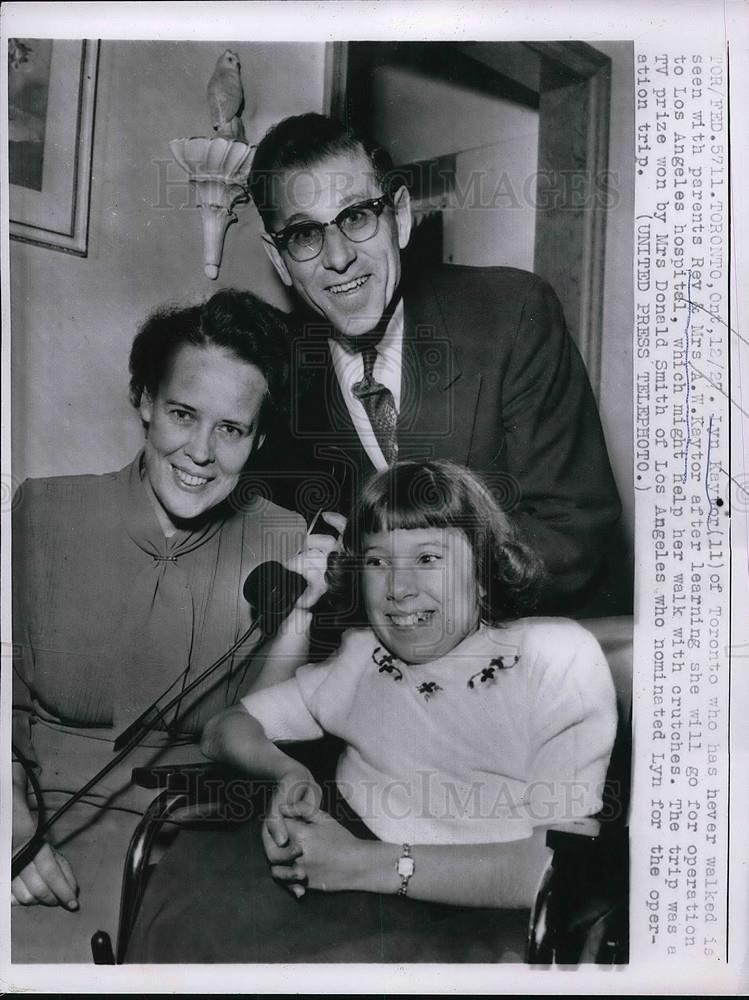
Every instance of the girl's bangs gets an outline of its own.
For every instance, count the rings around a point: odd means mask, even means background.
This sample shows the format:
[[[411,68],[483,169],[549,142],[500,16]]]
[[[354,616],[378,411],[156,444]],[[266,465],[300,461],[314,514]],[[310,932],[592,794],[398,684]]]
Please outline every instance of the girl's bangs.
[[[465,527],[465,517],[460,500],[452,490],[441,488],[433,482],[425,483],[414,479],[406,483],[398,483],[395,490],[384,491],[375,497],[369,497],[360,509],[359,532],[371,534],[402,529],[406,530],[430,528]]]
[[[435,527],[448,527],[450,523],[447,519],[427,510],[410,508],[371,509],[362,520],[361,530],[365,533],[371,534],[402,529],[407,530]]]

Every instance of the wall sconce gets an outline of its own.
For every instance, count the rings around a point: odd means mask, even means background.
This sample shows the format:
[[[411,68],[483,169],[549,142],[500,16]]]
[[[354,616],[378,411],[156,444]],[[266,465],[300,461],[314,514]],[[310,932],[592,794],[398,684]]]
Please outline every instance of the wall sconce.
[[[188,174],[190,182],[196,184],[198,205],[201,211],[204,249],[204,270],[207,277],[215,280],[219,273],[226,230],[238,218],[233,210],[234,206],[250,201],[246,186],[251,164],[251,154],[254,148],[243,142],[219,137],[211,138],[196,137],[175,139],[170,142],[170,149],[176,161]]]
[[[245,106],[238,56],[228,48],[219,59],[208,86],[207,97],[215,136],[173,139],[169,144],[174,159],[187,172],[190,182],[196,185],[198,205],[201,211],[204,249],[204,270],[207,277],[214,280],[218,277],[226,231],[237,218],[233,208],[250,201],[247,184],[255,146],[247,144],[241,116]]]

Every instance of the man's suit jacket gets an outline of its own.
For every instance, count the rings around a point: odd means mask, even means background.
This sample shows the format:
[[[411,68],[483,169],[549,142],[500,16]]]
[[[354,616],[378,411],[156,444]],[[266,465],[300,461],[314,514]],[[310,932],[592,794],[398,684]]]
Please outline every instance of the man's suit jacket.
[[[597,410],[582,360],[566,328],[560,304],[551,288],[540,277],[517,269],[444,266],[430,272],[404,276],[402,287],[404,306],[403,372],[398,428],[399,458],[448,458],[482,474],[503,508],[513,515],[528,541],[543,555],[550,581],[545,610],[563,611],[572,606],[594,574],[621,510]],[[309,318],[302,322],[292,341],[290,424],[292,442],[280,448],[288,454],[284,476],[295,492],[273,497],[310,517],[319,508],[348,512],[359,485],[374,471],[354,429],[331,363],[328,341],[330,326]]]

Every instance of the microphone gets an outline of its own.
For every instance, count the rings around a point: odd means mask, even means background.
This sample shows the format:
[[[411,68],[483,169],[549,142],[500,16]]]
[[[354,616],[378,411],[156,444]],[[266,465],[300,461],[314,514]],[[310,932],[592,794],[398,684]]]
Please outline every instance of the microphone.
[[[248,576],[243,587],[243,596],[253,610],[258,626],[265,636],[273,637],[307,587],[307,582],[301,574],[290,570],[277,561],[268,561],[257,566]]]
[[[11,875],[14,879],[34,857],[44,841],[46,833],[73,805],[129,754],[137,744],[175,705],[179,706],[184,697],[211,675],[228,659],[258,630],[268,637],[273,636],[307,587],[307,582],[301,574],[289,570],[279,562],[270,561],[258,565],[248,576],[243,586],[243,595],[255,612],[255,618],[250,626],[225,653],[204,670],[162,708],[158,707],[160,701],[167,694],[173,683],[130,725],[115,740],[113,746],[116,756],[98,772],[48,818],[38,824],[37,829],[28,842],[12,856]],[[317,515],[308,531],[309,536],[317,520]],[[330,530],[330,526],[325,525],[323,531]]]
[[[169,689],[163,692],[114,742],[113,750],[119,751],[139,734],[143,737],[173,707],[180,704],[183,698],[220,666],[252,635],[258,630],[265,639],[274,636],[307,586],[307,582],[302,575],[288,569],[278,561],[268,561],[257,566],[248,574],[243,586],[243,596],[252,608],[254,615],[252,623],[247,631],[230,650],[211,665],[163,708],[159,709],[158,705]],[[337,538],[339,533],[333,526],[323,521],[317,532]],[[321,511],[318,511],[307,533],[308,537],[316,527]]]
[[[252,635],[258,630],[264,638],[273,637],[307,586],[307,582],[302,575],[288,569],[277,561],[268,561],[257,566],[249,573],[243,585],[243,596],[254,612],[253,622],[247,631],[230,650],[211,665],[163,708],[159,709],[159,702],[168,692],[171,685],[114,741],[114,751],[120,751],[136,734],[145,735],[175,704],[179,706],[183,698],[222,664]],[[340,532],[333,526],[322,520],[317,532],[338,538]],[[316,514],[307,532],[307,537],[313,533],[322,512],[321,508]]]
[[[243,587],[243,596],[253,610],[259,628],[266,637],[273,637],[307,587],[307,582],[302,575],[287,568],[277,561],[269,561],[259,565],[248,575]],[[326,534],[338,540],[340,534],[337,528],[320,518],[322,508],[315,515],[307,531],[307,537],[313,533]]]

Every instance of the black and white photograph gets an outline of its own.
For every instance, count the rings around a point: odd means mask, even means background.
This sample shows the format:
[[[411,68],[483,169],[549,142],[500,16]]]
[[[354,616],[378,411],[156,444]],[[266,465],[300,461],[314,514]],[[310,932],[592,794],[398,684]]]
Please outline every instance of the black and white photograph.
[[[612,18],[559,16],[543,26],[539,3],[504,24],[481,4],[448,5],[450,30],[435,30],[438,4],[418,4],[424,29],[404,21],[396,4],[234,4],[202,28],[185,4],[163,5],[169,26],[115,3],[109,25],[76,3],[72,30],[42,30],[38,4],[8,4],[1,31],[8,54],[3,245],[3,819],[9,873],[3,979],[13,989],[143,988],[158,965],[159,990],[250,992],[515,991],[560,992],[670,991],[720,992],[747,980],[745,851],[732,833],[749,742],[735,723],[747,682],[732,679],[745,656],[747,478],[735,443],[746,416],[737,361],[746,343],[736,318],[732,271],[728,70],[720,35],[666,38],[621,16],[624,4],[597,5]],[[722,4],[695,3],[701,20]]]

